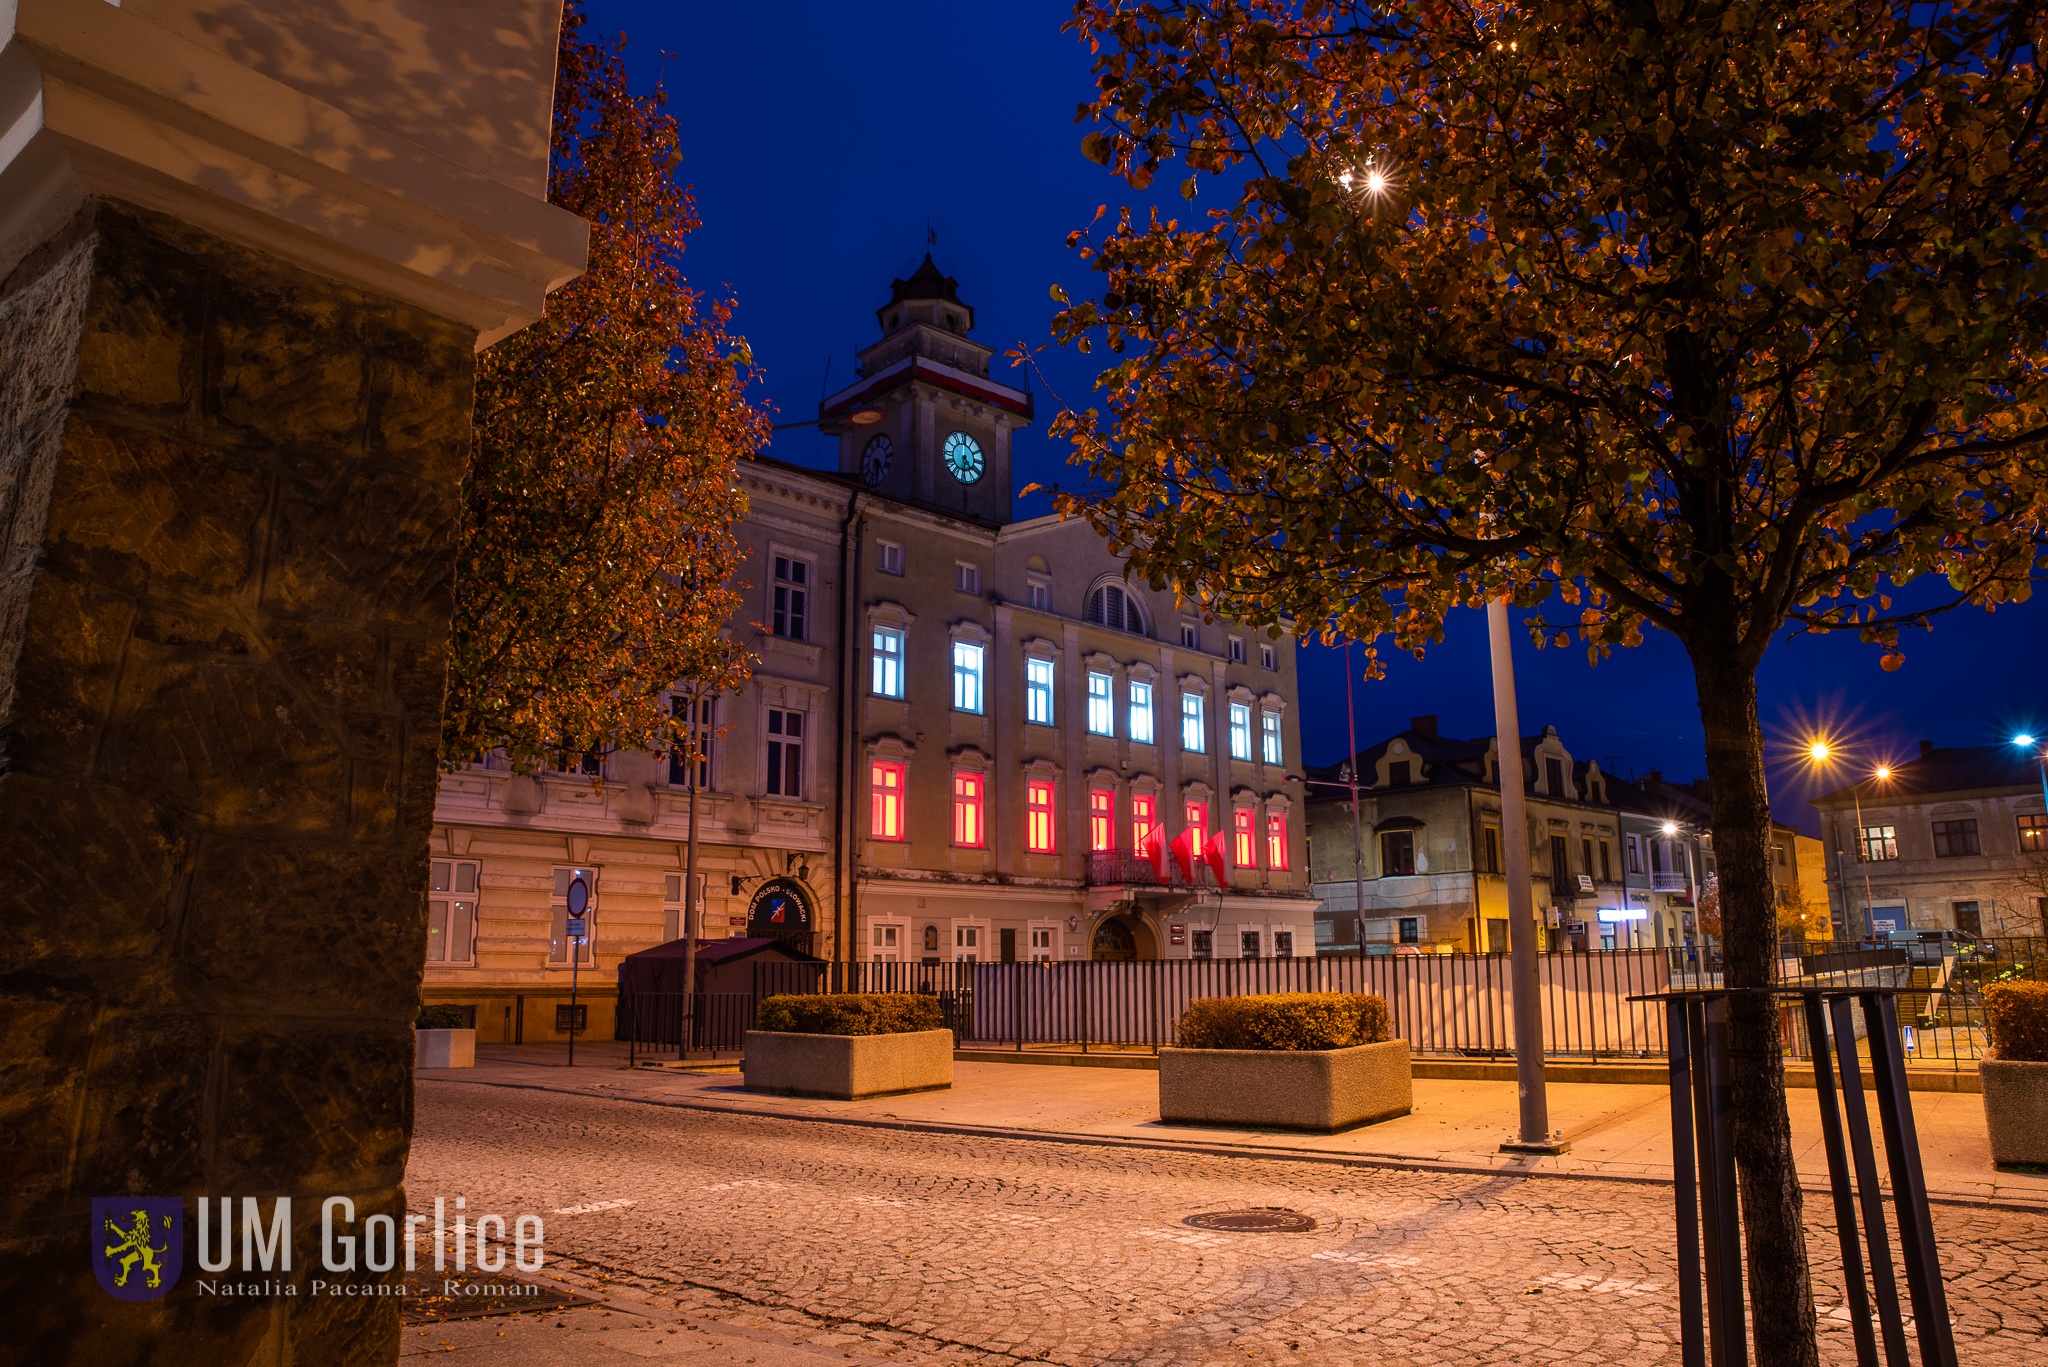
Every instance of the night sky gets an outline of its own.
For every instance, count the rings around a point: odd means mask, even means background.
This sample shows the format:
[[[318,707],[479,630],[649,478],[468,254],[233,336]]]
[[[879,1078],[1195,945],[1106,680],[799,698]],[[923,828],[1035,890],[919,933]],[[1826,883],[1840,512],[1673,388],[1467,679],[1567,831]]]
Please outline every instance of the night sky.
[[[732,296],[763,373],[758,392],[784,422],[815,418],[819,395],[851,382],[854,349],[874,340],[891,278],[910,274],[936,231],[935,257],[977,312],[977,337],[1000,348],[1046,343],[1055,282],[1077,297],[1095,294],[1093,274],[1064,243],[1069,231],[1087,226],[1099,205],[1150,204],[1081,156],[1074,107],[1091,92],[1087,49],[1060,31],[1065,3],[976,6],[930,3],[704,6],[590,0],[591,30],[626,31],[636,86],[665,81],[702,219],[684,264],[696,287]],[[1816,830],[1805,796],[1826,787],[1793,761],[1793,740],[1820,723],[1851,745],[1858,766],[1911,756],[1923,737],[1942,747],[1995,743],[2021,728],[2048,732],[2048,705],[2040,681],[2048,614],[2037,600],[1990,616],[1967,608],[1937,620],[1935,632],[1905,639],[1906,667],[1889,675],[1852,635],[1780,640],[1760,675],[1760,714],[1771,745],[1771,786],[1779,818]],[[1520,636],[1516,663],[1524,733],[1553,723],[1573,753],[1626,775],[1656,769],[1681,782],[1703,773],[1701,736],[1689,663],[1674,639],[1652,632],[1645,644],[1589,670],[1583,649],[1536,651]],[[1446,641],[1422,662],[1396,655],[1383,681],[1353,684],[1360,746],[1402,730],[1411,714],[1438,713],[1444,735],[1477,736],[1493,731],[1483,618],[1467,611],[1449,622]],[[1007,374],[1037,395],[1038,427],[1017,437],[1017,485],[1075,480],[1044,428],[1057,408],[1092,403],[1093,358],[1047,348],[1034,375]],[[1310,647],[1303,655],[1303,730],[1311,764],[1345,755],[1343,652]],[[791,462],[831,466],[837,443],[808,430],[779,433],[770,454]],[[1044,494],[1018,501],[1018,517],[1051,511]],[[1188,212],[1162,174],[1162,213]]]

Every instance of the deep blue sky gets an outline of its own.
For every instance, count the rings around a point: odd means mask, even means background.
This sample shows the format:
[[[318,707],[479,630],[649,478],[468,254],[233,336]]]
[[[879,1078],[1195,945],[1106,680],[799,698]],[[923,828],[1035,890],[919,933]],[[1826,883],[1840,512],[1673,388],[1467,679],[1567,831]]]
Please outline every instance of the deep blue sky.
[[[760,8],[591,0],[592,29],[627,32],[636,85],[665,79],[704,226],[693,238],[685,266],[696,286],[731,293],[764,375],[759,392],[787,422],[815,417],[819,394],[851,380],[853,349],[872,340],[889,281],[917,266],[929,227],[938,233],[936,257],[978,312],[978,337],[999,347],[1046,342],[1052,284],[1091,295],[1093,276],[1064,243],[1100,206],[1132,202],[1127,189],[1081,156],[1074,107],[1091,91],[1087,50],[1059,31],[1067,4],[970,5],[908,2],[855,6],[798,1]],[[2037,601],[1990,616],[1967,611],[1942,619],[1934,634],[1906,641],[1907,666],[1890,675],[1877,668],[1877,651],[1846,636],[1781,641],[1768,658],[1759,684],[1765,733],[1783,741],[1817,720],[1836,725],[1870,761],[1913,754],[1921,737],[1943,746],[1992,743],[2019,726],[2048,731],[2041,678],[2048,613]],[[1627,773],[1656,768],[1681,782],[1703,772],[1701,736],[1689,664],[1675,641],[1653,632],[1645,645],[1589,670],[1583,651],[1516,649],[1524,732],[1554,723],[1574,753]],[[1487,735],[1493,728],[1482,617],[1461,612],[1426,662],[1394,655],[1387,680],[1354,686],[1361,746],[1403,728],[1411,715],[1437,712],[1445,735]],[[1078,353],[1045,351],[1028,386],[1037,393],[1039,427],[1017,438],[1016,483],[1052,483],[1069,474],[1043,429],[1058,405],[1087,406],[1095,367]],[[1303,727],[1310,762],[1333,762],[1345,753],[1343,655],[1311,647],[1303,657]],[[1771,785],[1779,817],[1812,828],[1809,778],[1791,763],[1774,763]],[[831,464],[834,443],[802,429],[778,435],[771,454],[797,463]],[[1050,510],[1038,494],[1018,504],[1019,517]]]

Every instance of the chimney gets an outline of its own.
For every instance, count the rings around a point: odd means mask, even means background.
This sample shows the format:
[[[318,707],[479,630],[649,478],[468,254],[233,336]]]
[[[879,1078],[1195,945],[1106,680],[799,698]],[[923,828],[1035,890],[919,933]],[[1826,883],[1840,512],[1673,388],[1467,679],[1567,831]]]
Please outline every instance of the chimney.
[[[1931,757],[1935,748],[1932,742],[1923,738],[1919,743],[1920,758],[1925,759]]]
[[[1438,739],[1438,714],[1410,717],[1410,731],[1417,735],[1431,739]]]
[[[1661,782],[1661,770],[1652,768],[1644,773],[1644,781],[1652,783],[1657,783]]]

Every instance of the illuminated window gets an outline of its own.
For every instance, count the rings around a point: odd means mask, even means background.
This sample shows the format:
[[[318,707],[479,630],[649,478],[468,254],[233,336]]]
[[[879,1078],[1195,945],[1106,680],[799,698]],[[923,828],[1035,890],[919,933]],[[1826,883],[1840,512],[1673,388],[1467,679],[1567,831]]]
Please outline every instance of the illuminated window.
[[[1889,825],[1863,827],[1860,838],[1861,856],[1863,862],[1873,862],[1894,860],[1898,858],[1896,827]]]
[[[899,762],[875,761],[871,767],[871,838],[900,841],[906,840],[904,795],[905,766]]]
[[[2017,817],[2017,830],[2019,847],[2022,852],[2032,853],[2048,850],[2048,817],[2032,814],[2024,814]]]
[[[1027,850],[1034,853],[1051,853],[1055,851],[1053,806],[1054,786],[1052,780],[1030,780],[1027,791]]]
[[[1252,757],[1251,709],[1248,704],[1233,702],[1229,704],[1228,740],[1230,753],[1233,759],[1249,761]]]
[[[1098,852],[1115,850],[1113,807],[1113,793],[1106,789],[1091,789],[1089,796],[1089,813],[1090,849]]]
[[[1157,800],[1155,796],[1147,794],[1133,794],[1131,801],[1133,851],[1143,856],[1148,853],[1148,842],[1159,826]]]
[[[1268,812],[1267,817],[1267,867],[1272,870],[1285,871],[1289,868],[1287,821],[1286,814],[1279,812]]]
[[[984,646],[966,641],[955,641],[953,645],[953,708],[958,711],[980,714],[984,709],[983,669],[984,665]]]
[[[1277,712],[1266,711],[1261,713],[1262,743],[1262,761],[1269,765],[1280,765],[1283,761],[1281,718]]]
[[[1087,724],[1090,733],[1105,736],[1114,736],[1112,694],[1112,678],[1109,674],[1091,671],[1087,674],[1088,694]]]
[[[1236,806],[1233,810],[1233,865],[1239,868],[1256,868],[1256,837],[1253,808]]]
[[[979,848],[985,845],[984,800],[984,776],[974,773],[956,772],[954,779],[953,824],[953,843],[958,846]]]
[[[1129,720],[1129,738],[1134,744],[1154,744],[1154,726],[1151,683],[1133,682],[1129,686],[1130,699]]]
[[[904,677],[903,664],[904,634],[900,630],[877,627],[872,632],[872,692],[880,697],[899,698],[904,697]]]
[[[1205,753],[1204,698],[1198,693],[1183,693],[1181,697],[1182,705],[1182,724],[1181,745],[1184,750],[1191,753]]]
[[[1050,726],[1054,724],[1054,665],[1050,659],[1030,658],[1026,660],[1026,721]]]
[[[1186,829],[1194,833],[1194,845],[1197,850],[1206,842],[1208,835],[1208,808],[1206,802],[1190,801],[1185,804],[1184,813],[1184,821]]]

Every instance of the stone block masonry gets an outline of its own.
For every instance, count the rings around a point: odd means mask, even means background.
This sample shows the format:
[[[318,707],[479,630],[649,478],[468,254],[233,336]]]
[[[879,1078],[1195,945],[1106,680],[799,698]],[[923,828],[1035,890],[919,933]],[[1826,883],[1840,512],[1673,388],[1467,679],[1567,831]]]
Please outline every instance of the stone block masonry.
[[[0,1221],[0,1283],[9,1290],[8,1359],[43,1364],[361,1363],[395,1358],[398,1309],[388,1297],[313,1297],[321,1199],[349,1195],[359,1214],[402,1213],[427,861],[451,593],[458,482],[468,444],[475,329],[322,278],[149,211],[98,200],[0,284],[0,960],[0,1134],[12,1191]],[[93,1196],[293,1197],[293,1270],[266,1274],[298,1295],[201,1299],[189,1227],[183,1284],[158,1301],[123,1303],[98,1288],[86,1253]]]

